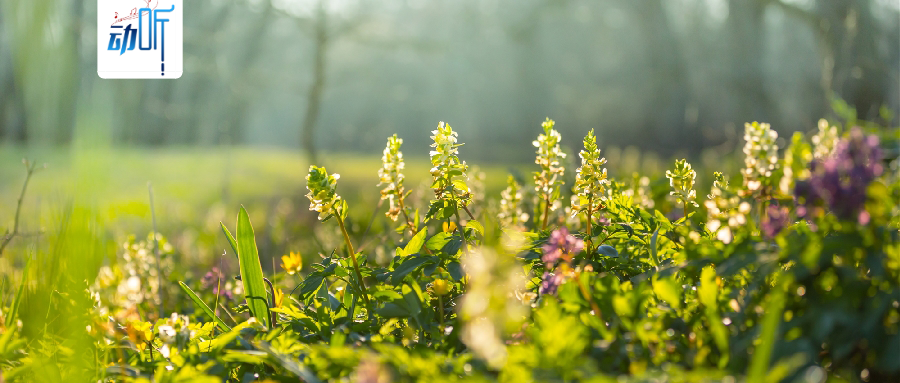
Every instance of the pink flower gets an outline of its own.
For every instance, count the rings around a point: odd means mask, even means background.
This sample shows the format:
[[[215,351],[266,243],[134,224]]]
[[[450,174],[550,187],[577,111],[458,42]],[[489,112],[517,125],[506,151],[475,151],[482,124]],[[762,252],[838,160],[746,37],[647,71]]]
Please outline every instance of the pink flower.
[[[543,255],[542,260],[549,265],[551,265],[561,258],[565,257],[569,258],[581,252],[584,248],[584,242],[580,239],[570,234],[566,227],[562,227],[550,233],[551,235],[546,244],[542,247],[543,251]]]

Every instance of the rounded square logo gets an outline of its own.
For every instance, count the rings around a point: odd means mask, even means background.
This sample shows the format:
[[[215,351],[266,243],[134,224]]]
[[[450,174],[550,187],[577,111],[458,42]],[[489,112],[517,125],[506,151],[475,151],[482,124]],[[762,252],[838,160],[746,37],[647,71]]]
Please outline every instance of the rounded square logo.
[[[178,79],[183,73],[183,13],[182,0],[98,0],[97,43],[98,50],[97,71],[100,77],[106,79]]]

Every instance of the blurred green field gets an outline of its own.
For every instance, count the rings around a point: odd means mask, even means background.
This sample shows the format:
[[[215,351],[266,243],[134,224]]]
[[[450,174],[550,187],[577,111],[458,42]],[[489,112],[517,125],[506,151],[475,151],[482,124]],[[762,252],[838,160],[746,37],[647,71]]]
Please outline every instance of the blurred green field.
[[[171,241],[179,253],[194,263],[207,263],[225,247],[219,228],[220,221],[233,226],[234,217],[241,205],[246,206],[257,225],[256,229],[263,239],[261,246],[274,258],[293,247],[297,250],[307,247],[315,216],[307,211],[305,180],[308,165],[301,153],[278,148],[222,147],[170,147],[159,149],[133,148],[93,150],[64,149],[44,147],[30,148],[2,146],[0,153],[0,232],[13,226],[16,203],[25,177],[23,157],[47,165],[32,177],[23,204],[19,231],[30,235],[14,239],[9,252],[20,256],[28,246],[37,243],[35,233],[47,234],[55,229],[63,212],[74,207],[88,211],[107,240],[119,243],[132,234],[143,239],[152,229],[148,182],[153,188],[158,230]],[[324,164],[329,172],[342,174],[339,191],[354,207],[355,227],[363,225],[375,211],[379,197],[377,171],[381,165],[380,157],[326,152]],[[407,188],[415,190],[413,196],[425,202],[430,177],[428,160],[423,156],[407,159]],[[487,194],[496,195],[504,187],[505,175],[509,169],[501,166],[480,167],[485,174]],[[383,214],[386,209],[382,207],[376,214]]]

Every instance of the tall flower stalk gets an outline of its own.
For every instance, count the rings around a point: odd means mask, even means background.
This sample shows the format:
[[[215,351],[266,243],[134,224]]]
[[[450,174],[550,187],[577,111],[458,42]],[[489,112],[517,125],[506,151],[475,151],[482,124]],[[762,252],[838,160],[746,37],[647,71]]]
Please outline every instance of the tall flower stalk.
[[[779,147],[776,143],[778,136],[777,132],[771,129],[770,124],[754,122],[745,124],[745,144],[743,150],[745,157],[745,166],[741,171],[743,176],[744,188],[752,194],[764,196],[768,193],[774,180],[774,174],[779,165],[778,152]]]
[[[601,198],[606,194],[606,187],[609,182],[607,178],[607,170],[602,166],[606,164],[606,159],[600,156],[600,150],[597,145],[593,129],[591,129],[583,140],[584,148],[579,154],[581,165],[577,170],[575,185],[576,197],[572,207],[573,217],[579,213],[584,213],[587,221],[588,252],[591,248],[592,228],[592,217],[602,206]]]
[[[402,213],[411,233],[415,233],[416,229],[410,220],[404,205],[404,200],[407,194],[403,185],[404,177],[403,172],[405,165],[401,148],[403,140],[395,134],[388,138],[386,146],[383,152],[382,161],[382,167],[378,172],[380,181],[378,186],[385,185],[381,192],[381,201],[387,199],[389,203],[389,209],[386,214],[392,221],[396,221]]]
[[[541,229],[546,229],[548,223],[550,210],[555,210],[554,201],[559,198],[560,190],[563,183],[564,167],[560,161],[566,157],[560,147],[561,136],[558,131],[554,129],[555,122],[548,118],[542,124],[543,131],[533,143],[537,150],[536,162],[542,170],[534,173],[535,189],[539,197],[545,204],[541,226]]]
[[[310,201],[309,211],[315,211],[319,213],[318,219],[323,221],[335,217],[342,232],[354,269],[360,289],[361,294],[367,306],[371,309],[366,287],[356,258],[356,254],[343,221],[348,215],[348,205],[336,192],[336,184],[340,174],[328,174],[325,168],[311,165],[306,179],[308,192],[307,197]]]
[[[675,169],[666,171],[666,176],[670,181],[670,185],[673,190],[669,193],[677,198],[677,202],[682,204],[685,219],[687,219],[688,213],[688,206],[698,206],[696,202],[696,191],[693,189],[696,178],[696,173],[685,159],[681,159],[675,161]]]
[[[459,212],[460,208],[467,211],[467,206],[471,201],[471,193],[466,183],[468,166],[465,162],[460,160],[458,156],[458,147],[463,144],[457,144],[458,134],[447,124],[440,122],[437,129],[433,131],[431,138],[435,141],[431,145],[430,158],[432,166],[431,172],[433,179],[432,188],[435,194],[435,199],[431,201],[430,211],[426,214],[426,219],[435,218],[441,218],[445,219],[455,215],[459,232],[462,239],[466,243],[464,228],[462,224]]]
[[[508,175],[507,184],[507,188],[501,192],[500,210],[498,217],[502,226],[507,227],[520,228],[528,219],[528,214],[523,212],[522,205],[523,198],[522,187],[515,179],[512,175]]]

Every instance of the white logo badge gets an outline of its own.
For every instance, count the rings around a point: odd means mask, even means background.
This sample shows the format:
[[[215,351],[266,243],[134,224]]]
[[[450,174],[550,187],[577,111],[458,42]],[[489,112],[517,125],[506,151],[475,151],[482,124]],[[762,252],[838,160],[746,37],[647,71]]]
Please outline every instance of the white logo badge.
[[[178,79],[183,73],[183,15],[182,0],[98,0],[97,17],[98,76],[105,79]]]

